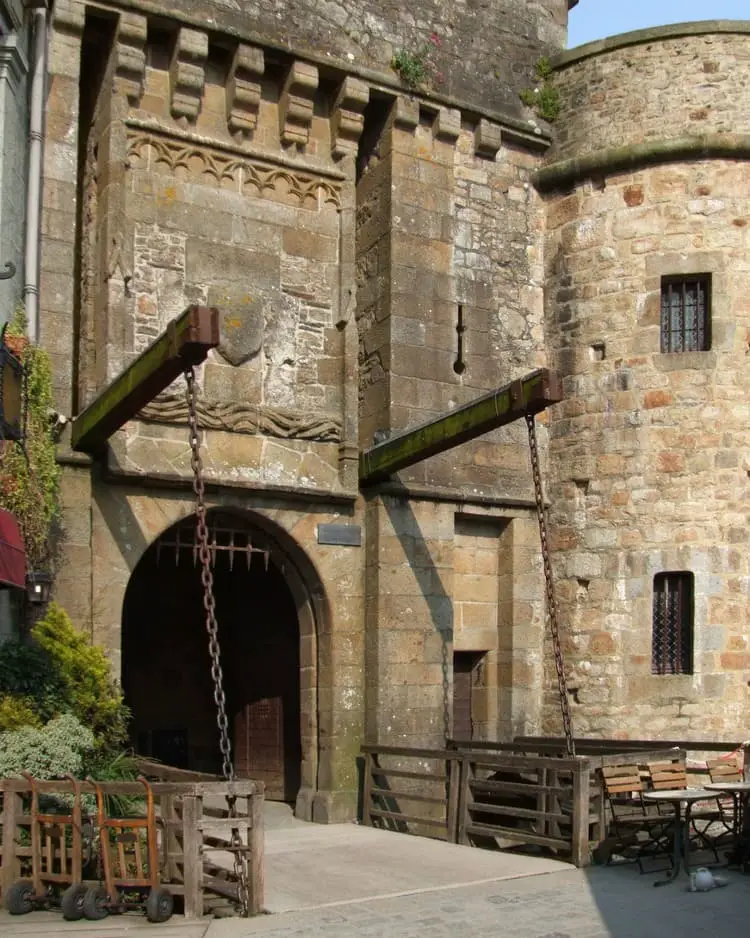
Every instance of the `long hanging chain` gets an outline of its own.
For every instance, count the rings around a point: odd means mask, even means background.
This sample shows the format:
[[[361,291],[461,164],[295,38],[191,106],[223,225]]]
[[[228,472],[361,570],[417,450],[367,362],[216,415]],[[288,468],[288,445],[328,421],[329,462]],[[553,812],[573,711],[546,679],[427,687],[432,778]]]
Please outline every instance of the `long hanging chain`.
[[[535,418],[533,414],[526,414],[526,420],[528,429],[531,463],[534,485],[546,590],[547,614],[553,645],[563,726],[568,756],[576,756],[563,654],[560,640],[553,573],[549,549],[547,518],[545,509],[536,433]]]
[[[233,765],[217,623],[205,498],[205,488],[198,427],[196,387],[194,370],[192,366],[185,370],[187,389],[188,419],[196,510],[198,551],[201,567],[201,579],[204,595],[205,621],[208,639],[220,748],[222,759],[222,773],[228,784],[229,817],[236,817],[236,796],[234,792],[235,771]],[[237,879],[239,904],[241,916],[247,917],[249,908],[247,861],[238,829],[233,829],[231,838],[234,861],[234,872]]]

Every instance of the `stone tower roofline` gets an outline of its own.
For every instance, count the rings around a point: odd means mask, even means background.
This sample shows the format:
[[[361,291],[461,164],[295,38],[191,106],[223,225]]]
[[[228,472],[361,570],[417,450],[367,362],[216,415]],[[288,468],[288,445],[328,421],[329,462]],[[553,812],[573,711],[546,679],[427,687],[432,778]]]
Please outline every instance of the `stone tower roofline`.
[[[685,37],[718,34],[750,34],[750,20],[706,20],[668,25],[633,31],[594,41],[563,51],[551,57],[550,61],[554,70],[561,70],[574,63],[622,48],[653,42]]]

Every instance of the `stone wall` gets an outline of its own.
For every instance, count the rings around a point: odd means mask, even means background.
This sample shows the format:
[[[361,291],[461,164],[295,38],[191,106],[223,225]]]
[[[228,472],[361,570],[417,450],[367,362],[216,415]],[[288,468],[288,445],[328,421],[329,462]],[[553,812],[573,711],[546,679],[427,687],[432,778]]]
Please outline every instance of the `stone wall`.
[[[746,462],[748,409],[744,387],[750,320],[750,271],[745,244],[750,205],[746,166],[742,160],[660,161],[655,157],[629,174],[601,168],[593,182],[580,177],[573,190],[548,196],[545,259],[547,282],[547,330],[552,364],[563,373],[566,400],[554,410],[551,427],[552,523],[562,625],[566,638],[575,730],[580,735],[735,739],[746,721],[750,653],[745,632],[750,603],[750,571],[746,554],[745,506],[750,492]],[[558,80],[567,102],[558,155],[574,156],[611,143],[639,143],[650,135],[666,138],[709,127],[718,134],[744,129],[748,92],[734,84],[750,49],[747,35],[721,35],[651,41],[608,51],[563,67]],[[693,572],[695,579],[694,674],[672,676],[651,674],[653,576],[666,571]],[[711,350],[681,354],[660,353],[660,301],[662,276],[711,274]],[[546,709],[547,730],[560,732],[557,698],[551,690]],[[550,663],[547,687],[555,687]]]
[[[750,23],[705,22],[645,30],[572,49],[556,57],[554,82],[560,93],[562,109],[555,126],[555,142],[550,158],[580,157],[603,148],[698,135],[722,133],[747,134],[750,128],[750,116],[747,105],[750,94],[743,77],[750,61]]]
[[[389,81],[396,79],[390,67],[393,55],[403,50],[413,56],[428,48],[435,91],[490,110],[519,112],[518,92],[533,81],[533,67],[540,57],[565,46],[568,0],[494,0],[482,5],[436,1],[426,10],[384,0],[287,0],[242,0],[230,6],[203,0],[184,0],[180,7],[181,16],[197,25],[210,23],[212,28],[241,35],[251,32],[256,41],[310,55],[316,55],[351,70],[370,70]],[[430,43],[431,34],[439,38],[439,46]]]

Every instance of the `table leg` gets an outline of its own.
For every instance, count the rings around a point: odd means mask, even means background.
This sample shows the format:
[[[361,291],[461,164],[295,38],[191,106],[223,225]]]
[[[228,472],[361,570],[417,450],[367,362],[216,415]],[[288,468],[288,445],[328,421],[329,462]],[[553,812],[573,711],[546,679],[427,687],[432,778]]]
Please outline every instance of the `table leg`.
[[[683,837],[681,811],[681,802],[675,802],[675,824],[674,837],[673,860],[673,867],[666,879],[655,881],[653,886],[659,886],[671,883],[678,877],[683,860],[683,849],[682,842],[685,841],[685,854],[687,851],[687,842],[689,838],[685,835]]]

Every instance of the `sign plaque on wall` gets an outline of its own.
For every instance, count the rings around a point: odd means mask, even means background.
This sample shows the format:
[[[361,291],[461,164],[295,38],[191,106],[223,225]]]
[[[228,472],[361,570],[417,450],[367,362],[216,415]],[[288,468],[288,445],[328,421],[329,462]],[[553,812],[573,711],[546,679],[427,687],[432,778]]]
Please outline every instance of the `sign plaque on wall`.
[[[362,541],[361,526],[352,524],[332,524],[318,524],[317,529],[317,539],[319,544],[338,546],[361,546]]]

